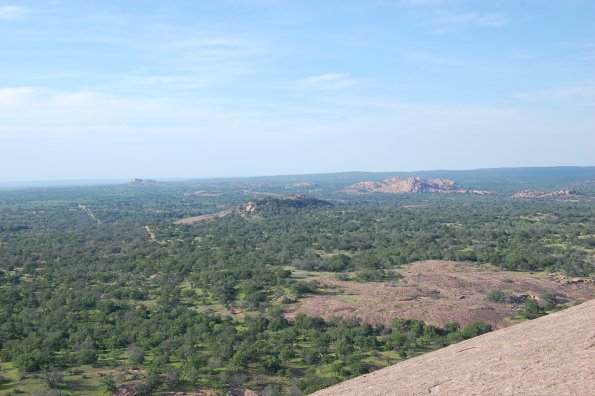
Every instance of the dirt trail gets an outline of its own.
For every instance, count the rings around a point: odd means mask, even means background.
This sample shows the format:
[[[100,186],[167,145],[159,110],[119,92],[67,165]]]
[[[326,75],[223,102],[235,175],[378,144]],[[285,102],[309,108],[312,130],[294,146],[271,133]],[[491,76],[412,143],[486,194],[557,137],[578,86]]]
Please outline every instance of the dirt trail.
[[[90,218],[98,224],[100,224],[103,222],[97,218],[89,208],[82,204],[78,204],[78,207],[84,211],[89,218]]]
[[[232,210],[224,210],[224,211],[208,214],[190,217],[181,219],[174,222],[174,224],[192,224],[204,221],[208,221],[217,218],[221,218],[230,215],[232,212]]]
[[[370,396],[397,395],[592,395],[595,388],[595,299],[575,307],[474,338],[353,379],[315,393],[319,396],[360,395]]]
[[[158,242],[157,241],[155,233],[152,230],[148,225],[145,225],[144,228],[145,230],[149,235],[150,240],[154,242]]]
[[[463,325],[479,320],[487,321],[497,328],[507,327],[510,323],[507,318],[515,316],[519,310],[519,306],[487,301],[485,297],[491,290],[500,289],[518,296],[536,297],[545,292],[552,292],[562,296],[563,302],[583,301],[595,298],[595,284],[590,279],[574,283],[564,279],[504,271],[495,267],[467,263],[431,260],[408,265],[399,270],[404,279],[393,282],[370,282],[364,283],[331,279],[319,279],[318,283],[329,291],[325,294],[308,296],[300,300],[298,304],[287,311],[288,318],[293,319],[299,312],[328,319],[334,316],[350,317],[356,316],[371,324],[382,323],[388,326],[394,317],[422,320],[432,325],[441,326],[450,321],[457,321]]]

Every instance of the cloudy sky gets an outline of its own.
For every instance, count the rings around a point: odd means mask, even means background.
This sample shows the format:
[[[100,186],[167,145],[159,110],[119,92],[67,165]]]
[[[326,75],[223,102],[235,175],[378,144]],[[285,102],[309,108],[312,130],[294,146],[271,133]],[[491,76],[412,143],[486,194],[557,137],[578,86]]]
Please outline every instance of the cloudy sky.
[[[180,1],[124,0],[0,1],[0,181],[147,177],[172,178],[283,174],[358,170],[389,171],[525,166],[595,165],[595,2],[587,0],[474,0],[256,0]]]

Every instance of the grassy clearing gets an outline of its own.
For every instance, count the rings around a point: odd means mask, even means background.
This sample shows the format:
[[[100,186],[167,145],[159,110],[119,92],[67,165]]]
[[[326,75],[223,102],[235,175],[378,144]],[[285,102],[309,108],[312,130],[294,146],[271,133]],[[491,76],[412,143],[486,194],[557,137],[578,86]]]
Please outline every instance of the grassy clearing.
[[[309,281],[321,279],[333,279],[337,276],[337,272],[313,271],[301,270],[296,268],[292,266],[283,266],[282,269],[288,270],[292,272],[291,277],[294,279],[304,281]]]
[[[106,368],[85,365],[76,367],[76,369],[68,369],[63,372],[64,377],[61,383],[56,390],[63,394],[77,396],[104,396],[110,394],[102,389],[101,380],[101,376],[111,370]],[[43,373],[29,374],[20,374],[18,370],[13,367],[11,363],[0,363],[0,375],[8,380],[0,385],[0,395],[11,395],[41,393],[47,392],[50,389],[43,378]]]
[[[358,296],[354,295],[346,294],[343,294],[335,296],[335,299],[341,301],[349,303],[357,303],[359,300]]]

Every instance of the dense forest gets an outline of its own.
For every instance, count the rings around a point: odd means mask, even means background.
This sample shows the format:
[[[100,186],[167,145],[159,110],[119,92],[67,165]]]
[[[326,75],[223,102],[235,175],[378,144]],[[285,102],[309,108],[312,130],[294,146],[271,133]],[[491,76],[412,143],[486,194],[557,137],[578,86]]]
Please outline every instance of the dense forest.
[[[301,315],[290,321],[284,314],[285,305],[309,294],[324,293],[315,282],[304,282],[294,275],[299,271],[322,272],[358,282],[394,281],[400,268],[417,261],[431,259],[489,263],[510,271],[557,272],[573,277],[589,277],[595,272],[595,202],[592,198],[594,173],[592,169],[578,171],[554,170],[552,176],[505,173],[506,178],[486,173],[457,175],[470,187],[494,190],[498,194],[483,196],[452,194],[347,194],[340,191],[349,184],[371,178],[357,174],[180,182],[133,185],[15,189],[0,191],[0,394],[108,394],[128,386],[130,394],[145,395],[172,390],[210,389],[222,393],[239,389],[253,389],[265,394],[306,394],[348,378],[490,331],[492,326],[480,321],[463,326],[453,321],[439,328],[410,318],[394,318],[389,325],[365,323],[356,318],[327,320]],[[239,211],[237,206],[251,199],[297,193],[318,197],[325,205],[277,205],[250,214]],[[574,199],[514,199],[511,193],[525,189],[577,188],[586,194]],[[175,224],[178,219],[229,210],[230,215],[192,224]],[[527,306],[527,318],[544,313],[537,306]]]

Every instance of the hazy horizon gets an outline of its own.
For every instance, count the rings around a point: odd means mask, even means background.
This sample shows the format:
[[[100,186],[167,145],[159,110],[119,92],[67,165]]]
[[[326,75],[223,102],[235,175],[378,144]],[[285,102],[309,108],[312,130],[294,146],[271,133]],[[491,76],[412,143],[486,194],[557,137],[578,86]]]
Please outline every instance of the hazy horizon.
[[[155,180],[161,182],[184,182],[196,180],[199,181],[207,181],[241,179],[276,178],[305,176],[303,177],[314,176],[360,173],[365,174],[409,174],[413,176],[417,173],[440,173],[475,172],[499,170],[537,170],[589,168],[595,168],[595,166],[571,166],[561,166],[541,167],[537,166],[517,167],[480,168],[470,169],[427,169],[405,170],[375,170],[371,171],[361,170],[348,170],[333,172],[325,172],[282,174],[259,174],[215,176],[164,177],[138,176],[109,178],[105,179],[59,179],[0,181],[0,189],[14,189],[34,187],[66,187],[95,186],[123,184],[127,183],[134,179],[138,179]]]
[[[0,182],[128,179],[133,177],[182,179],[326,173],[356,169],[364,171],[491,168],[595,165],[595,24],[595,3],[583,0],[474,2],[462,0],[358,0],[318,2],[282,0],[228,0],[217,2],[102,1],[0,1],[0,50],[7,61],[0,63]]]

